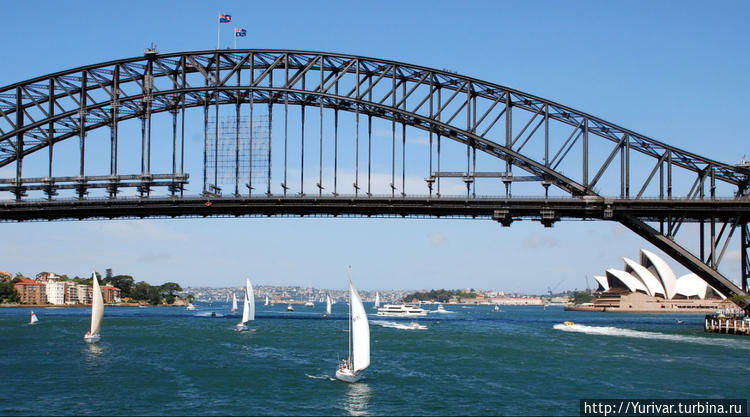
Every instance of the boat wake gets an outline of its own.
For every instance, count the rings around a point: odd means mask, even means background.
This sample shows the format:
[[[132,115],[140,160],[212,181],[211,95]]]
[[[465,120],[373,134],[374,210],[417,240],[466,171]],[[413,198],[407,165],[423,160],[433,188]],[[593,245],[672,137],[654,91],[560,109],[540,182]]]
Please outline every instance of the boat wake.
[[[195,317],[224,317],[224,314],[209,312],[202,312],[192,315]]]
[[[406,324],[394,322],[386,321],[373,321],[372,323],[378,325],[382,327],[398,329],[403,330],[424,330],[428,329],[427,326],[420,324],[416,322],[411,322],[410,324]]]
[[[615,327],[603,326],[590,326],[578,324],[568,325],[560,323],[553,325],[553,329],[569,332],[585,333],[585,334],[635,338],[658,340],[666,340],[670,341],[694,343],[708,345],[747,349],[750,349],[750,344],[735,340],[722,339],[711,337],[690,336],[635,330]]]
[[[336,378],[334,378],[328,375],[319,375],[321,376],[310,375],[305,373],[305,376],[311,379],[322,380],[336,381]]]

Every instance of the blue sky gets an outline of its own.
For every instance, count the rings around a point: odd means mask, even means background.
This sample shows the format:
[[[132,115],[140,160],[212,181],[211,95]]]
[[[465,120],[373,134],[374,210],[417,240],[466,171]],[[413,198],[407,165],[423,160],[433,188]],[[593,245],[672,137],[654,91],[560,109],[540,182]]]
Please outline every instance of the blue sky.
[[[0,1],[0,35],[5,40],[0,68],[0,85],[83,65],[139,55],[153,41],[161,52],[213,49],[216,45],[217,13],[232,14],[233,23],[222,26],[222,48],[232,44],[231,28],[244,27],[249,35],[237,41],[240,48],[280,48],[354,54],[455,71],[562,103],[683,149],[727,163],[737,163],[743,155],[750,156],[749,126],[750,56],[749,2],[617,2],[497,1],[458,3],[452,1],[310,2],[304,1],[268,2],[131,1],[126,8],[105,2]],[[1,224],[0,270],[30,274],[45,270],[82,275],[107,268],[156,284],[168,281],[195,286],[241,285],[247,275],[256,283],[346,288],[346,266],[352,264],[356,286],[363,289],[408,288],[477,288],[540,293],[561,281],[559,288],[584,288],[586,279],[611,267],[622,267],[622,255],[637,259],[639,247],[654,248],[617,224],[606,222],[561,222],[549,230],[532,221],[517,222],[509,229],[488,221],[371,219],[283,219],[237,219],[106,221]],[[731,279],[738,279],[738,248],[733,244],[725,258],[722,271]],[[668,261],[678,273],[686,272],[673,261]]]

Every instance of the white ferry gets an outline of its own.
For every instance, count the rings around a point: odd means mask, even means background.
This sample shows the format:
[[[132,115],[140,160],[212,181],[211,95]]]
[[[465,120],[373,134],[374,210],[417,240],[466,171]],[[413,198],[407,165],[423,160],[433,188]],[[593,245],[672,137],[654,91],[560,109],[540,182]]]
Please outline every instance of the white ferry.
[[[386,304],[378,309],[377,316],[396,317],[412,317],[427,316],[428,312],[421,308],[411,304]]]

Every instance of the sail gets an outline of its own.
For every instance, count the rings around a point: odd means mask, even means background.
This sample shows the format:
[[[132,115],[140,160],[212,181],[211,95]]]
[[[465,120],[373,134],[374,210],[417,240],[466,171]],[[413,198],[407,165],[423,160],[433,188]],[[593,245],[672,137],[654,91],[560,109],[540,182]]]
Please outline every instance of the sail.
[[[234,293],[232,293],[232,306],[231,311],[233,312],[237,310],[237,301],[236,297]]]
[[[244,301],[242,322],[243,324],[249,321],[254,320],[255,313],[254,300],[254,294],[253,289],[248,278],[246,281],[245,297]]]
[[[380,306],[380,301],[379,294],[380,293],[376,292],[375,302],[374,307],[377,308]]]
[[[37,322],[39,320],[33,311],[31,311],[31,315],[30,324],[33,324]]]
[[[330,315],[331,313],[331,301],[330,296],[327,295],[326,298],[326,315]]]
[[[100,288],[95,272],[92,277],[93,279],[92,310],[91,324],[90,333],[92,335],[99,334],[103,317],[104,305],[103,297]]]
[[[269,299],[267,295],[265,298],[265,306],[268,306],[269,304]]]
[[[351,333],[352,341],[352,354],[353,370],[356,372],[366,369],[370,364],[370,337],[369,326],[365,310],[360,297],[350,280],[351,319],[352,325]]]

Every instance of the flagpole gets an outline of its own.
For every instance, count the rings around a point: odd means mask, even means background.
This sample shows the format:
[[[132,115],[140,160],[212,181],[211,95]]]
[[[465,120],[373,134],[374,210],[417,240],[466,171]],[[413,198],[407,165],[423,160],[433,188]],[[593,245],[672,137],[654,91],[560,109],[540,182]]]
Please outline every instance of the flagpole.
[[[218,18],[218,13],[217,15],[217,51],[220,47],[220,18]]]
[[[234,48],[236,51],[237,35],[236,30],[235,28],[234,39]]]

